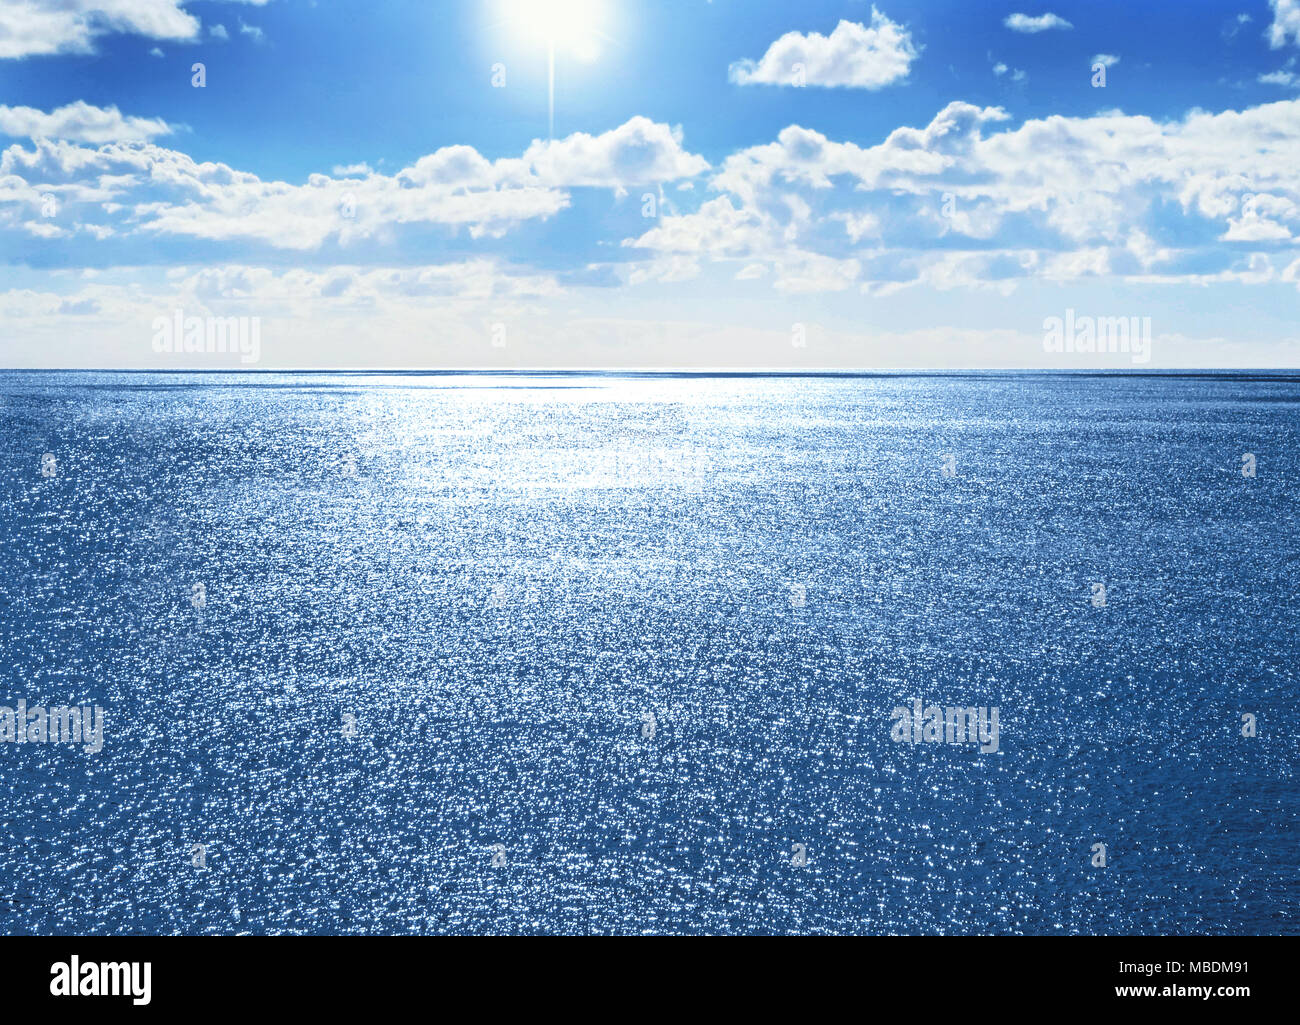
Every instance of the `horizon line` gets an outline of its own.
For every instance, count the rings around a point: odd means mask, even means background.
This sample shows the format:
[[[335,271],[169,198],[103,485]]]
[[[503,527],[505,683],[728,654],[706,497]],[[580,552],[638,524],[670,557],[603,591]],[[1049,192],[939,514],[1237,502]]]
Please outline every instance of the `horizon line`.
[[[377,368],[355,367],[316,368],[307,367],[271,368],[239,366],[235,367],[130,368],[110,367],[0,367],[2,374],[39,373],[86,373],[218,375],[331,374],[345,375],[410,376],[541,376],[730,377],[875,377],[921,375],[948,376],[975,374],[999,374],[1094,376],[1181,376],[1199,374],[1229,375],[1268,373],[1300,376],[1300,367],[1188,367],[1184,368],[1098,367],[1073,367],[1051,368],[1038,367],[868,368],[643,368],[556,367],[507,368],[495,367],[459,368]]]

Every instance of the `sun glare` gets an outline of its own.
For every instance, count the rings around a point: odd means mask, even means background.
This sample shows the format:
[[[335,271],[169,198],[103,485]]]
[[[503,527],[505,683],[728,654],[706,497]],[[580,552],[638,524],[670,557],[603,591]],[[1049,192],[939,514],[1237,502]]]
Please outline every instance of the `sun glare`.
[[[555,127],[556,65],[558,56],[575,58],[584,63],[594,62],[600,55],[602,40],[606,39],[600,20],[605,8],[605,0],[498,0],[504,24],[525,42],[544,46],[547,57],[548,122],[550,137],[554,139]]]
[[[581,59],[591,59],[598,48],[600,33],[600,16],[604,5],[602,0],[503,0],[504,18],[512,29],[530,39],[559,48]]]

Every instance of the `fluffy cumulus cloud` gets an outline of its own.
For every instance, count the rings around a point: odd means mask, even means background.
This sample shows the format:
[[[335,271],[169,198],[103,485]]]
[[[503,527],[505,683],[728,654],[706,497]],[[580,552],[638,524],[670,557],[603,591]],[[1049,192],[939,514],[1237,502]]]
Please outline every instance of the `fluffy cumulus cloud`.
[[[1263,73],[1257,76],[1257,81],[1262,84],[1289,87],[1300,87],[1300,76],[1288,70],[1281,69],[1273,72]]]
[[[922,127],[899,127],[874,146],[841,141],[800,125],[787,126],[773,141],[735,151],[715,167],[686,148],[680,130],[639,116],[604,133],[533,142],[519,156],[490,160],[470,146],[446,146],[391,174],[354,164],[296,183],[270,181],[221,163],[201,162],[155,141],[170,125],[80,103],[48,111],[0,106],[0,132],[27,139],[0,152],[0,231],[10,252],[47,261],[64,243],[64,265],[113,265],[170,240],[198,260],[290,250],[310,264],[384,260],[411,231],[414,238],[473,247],[502,237],[524,225],[564,216],[580,189],[610,190],[617,205],[626,191],[673,183],[707,186],[677,194],[642,231],[591,240],[588,258],[629,284],[687,282],[720,263],[727,276],[792,293],[861,289],[880,293],[914,285],[1009,289],[1026,277],[1062,280],[1110,275],[1151,280],[1283,280],[1300,244],[1300,98],[1239,111],[1199,112],[1167,122],[1118,112],[1014,121],[1004,109],[952,102]]]
[[[1289,41],[1300,46],[1300,0],[1270,0],[1274,17],[1268,32],[1269,41],[1274,48],[1280,48]]]
[[[391,175],[378,174],[364,165],[336,168],[334,175],[313,174],[302,184],[266,180],[220,163],[196,162],[186,154],[142,140],[167,126],[82,104],[47,114],[25,108],[0,108],[0,130],[32,138],[31,145],[13,144],[0,155],[0,208],[0,230],[48,239],[93,240],[176,237],[219,243],[236,241],[278,249],[314,251],[329,241],[343,246],[364,239],[388,240],[405,225],[435,226],[453,234],[463,228],[472,239],[499,237],[519,223],[553,217],[571,204],[569,190],[580,187],[623,188],[688,179],[710,169],[707,162],[683,148],[680,132],[640,117],[601,135],[576,134],[564,139],[532,144],[521,157],[489,161],[471,147],[451,145]],[[108,139],[96,147],[80,143]]]
[[[870,26],[842,19],[829,36],[813,33],[790,32],[775,41],[759,61],[745,60],[733,64],[730,69],[730,80],[741,85],[759,84],[859,88],[876,90],[905,79],[918,52],[909,31],[873,7]]]
[[[836,291],[855,284],[868,291],[885,292],[909,285],[993,287],[1005,291],[1026,276],[1060,280],[1112,275],[1142,280],[1282,280],[1300,242],[1300,102],[1293,99],[1238,112],[1194,113],[1170,123],[1114,112],[1088,117],[1047,117],[1007,128],[1007,111],[953,102],[923,128],[899,128],[875,147],[835,141],[812,129],[790,125],[773,141],[728,156],[709,182],[718,195],[693,211],[664,217],[654,228],[623,243],[629,250],[733,264],[742,280],[763,278],[771,269],[781,289]]]
[[[0,318],[36,349],[73,328],[80,339],[121,338],[123,360],[149,362],[148,325],[159,315],[262,316],[286,363],[312,362],[310,331],[326,323],[334,338],[361,339],[344,364],[410,362],[401,339],[436,338],[441,348],[417,362],[480,365],[491,353],[487,326],[499,322],[566,344],[589,328],[592,348],[570,356],[569,363],[599,365],[608,355],[598,341],[608,324],[560,322],[562,312],[622,289],[707,294],[724,282],[719,302],[776,296],[782,304],[844,304],[918,290],[983,290],[1006,295],[1028,282],[1157,285],[1269,284],[1300,289],[1300,97],[1249,108],[1160,120],[1119,111],[1018,120],[1004,108],[953,101],[920,126],[900,126],[873,143],[841,141],[813,128],[790,124],[770,139],[707,163],[675,127],[639,117],[601,133],[534,142],[516,155],[491,160],[470,145],[445,146],[395,171],[348,163],[298,182],[273,181],[160,144],[166,123],[78,103],[50,111],[0,106],[0,130],[19,139],[0,151],[0,249],[24,275],[54,266],[46,285],[0,291]],[[563,251],[538,240],[539,224],[557,220],[573,244]],[[726,337],[771,347],[773,366],[781,362],[780,340],[736,330]],[[689,364],[701,338],[731,346],[699,330],[680,339],[679,362]],[[658,196],[655,214],[642,213],[645,192]]]
[[[0,105],[0,134],[18,138],[67,140],[95,144],[118,142],[146,141],[158,136],[170,134],[174,129],[161,119],[123,116],[116,107],[102,108],[78,101],[47,113],[31,107]]]
[[[1014,31],[1022,33],[1033,34],[1056,29],[1072,29],[1073,25],[1069,21],[1054,13],[1049,13],[1033,16],[1022,13],[1015,13],[1007,17],[1004,22],[1005,26]]]
[[[0,59],[93,52],[96,38],[113,33],[131,34],[157,40],[187,41],[196,39],[202,30],[199,18],[185,10],[185,0],[4,0],[0,28]],[[225,1],[263,6],[269,0],[223,0]]]
[[[636,240],[623,240],[626,247],[642,247],[659,251],[686,254],[709,252],[718,256],[744,257],[765,248],[768,236],[764,219],[755,211],[736,208],[729,197],[723,196],[704,203],[698,211],[664,218],[659,225]]]
[[[680,131],[638,116],[615,129],[599,136],[577,133],[562,140],[532,143],[520,162],[520,178],[554,186],[587,186],[620,187],[678,180],[693,177],[709,169],[708,163],[701,157],[687,153],[683,148]]]

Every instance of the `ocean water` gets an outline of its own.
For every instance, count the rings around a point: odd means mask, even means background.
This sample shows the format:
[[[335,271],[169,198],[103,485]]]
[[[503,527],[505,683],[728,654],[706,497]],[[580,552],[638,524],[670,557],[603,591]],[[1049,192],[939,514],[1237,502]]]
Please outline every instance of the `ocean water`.
[[[0,374],[0,706],[100,705],[104,746],[0,742],[0,933],[1300,933],[1300,697],[1296,670],[1300,376],[1285,374],[751,376],[67,374]],[[998,708],[998,747],[894,740],[893,709],[914,703]]]

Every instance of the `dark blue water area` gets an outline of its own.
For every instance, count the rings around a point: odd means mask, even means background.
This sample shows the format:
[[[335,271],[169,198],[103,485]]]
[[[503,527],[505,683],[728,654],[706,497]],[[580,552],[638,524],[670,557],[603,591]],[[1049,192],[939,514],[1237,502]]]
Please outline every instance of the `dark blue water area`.
[[[1300,378],[1289,373],[1145,375],[182,375],[0,373],[0,707],[100,706],[103,750],[69,742],[0,742],[0,933],[1300,933],[1300,703],[1296,667]],[[927,705],[999,709],[998,745],[895,740],[894,708]]]

